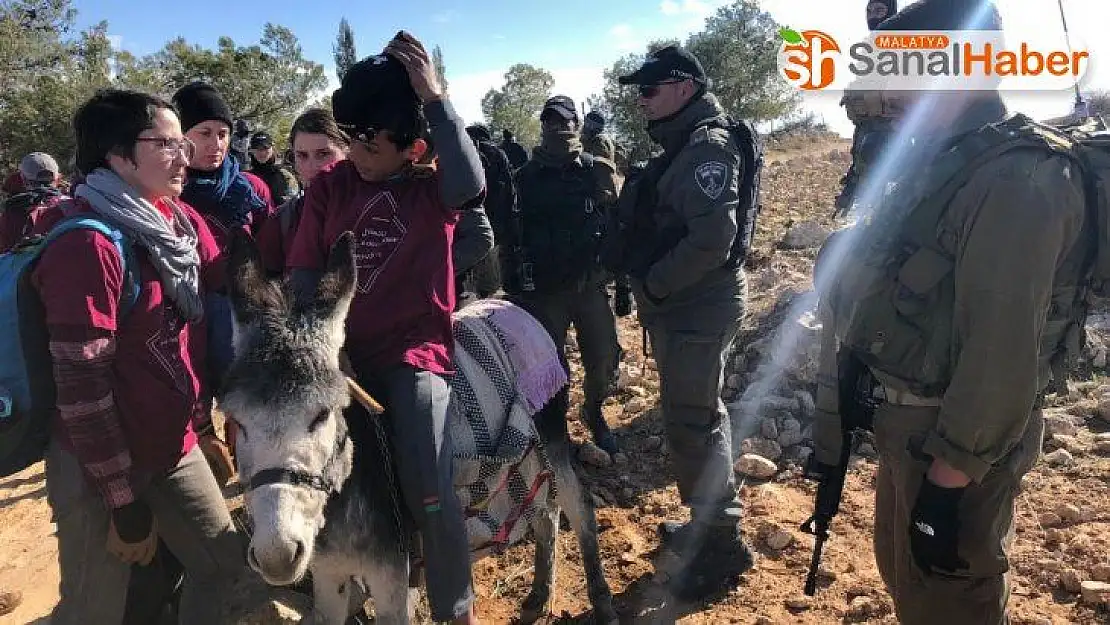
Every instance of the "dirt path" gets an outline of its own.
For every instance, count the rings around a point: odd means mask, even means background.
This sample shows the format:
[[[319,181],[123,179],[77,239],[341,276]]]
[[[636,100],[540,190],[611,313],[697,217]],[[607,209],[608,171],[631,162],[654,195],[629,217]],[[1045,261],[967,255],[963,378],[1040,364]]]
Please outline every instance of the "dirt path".
[[[813,486],[786,472],[776,481],[743,483],[744,528],[758,552],[758,563],[735,590],[710,605],[686,607],[676,621],[683,624],[758,623],[896,623],[875,567],[871,546],[874,458],[858,457],[850,477],[841,512],[825,552],[826,577],[817,598],[806,602],[801,592],[813,539],[797,530],[812,510]],[[1071,586],[1085,579],[1110,580],[1110,437],[1097,437],[1110,428],[1097,414],[1101,378],[1079,386],[1073,395],[1055,402],[1057,414],[1073,420],[1056,431],[1067,433],[1047,443],[1046,452],[1066,447],[1074,461],[1063,467],[1041,462],[1027,479],[1019,502],[1011,605],[1014,625],[1091,625],[1110,622],[1106,612],[1081,605]],[[624,622],[667,622],[653,619],[652,554],[658,543],[654,529],[659,521],[683,515],[660,436],[664,427],[654,406],[659,380],[651,366],[644,367],[639,328],[633,319],[620,322],[621,341],[628,353],[625,388],[604,409],[627,454],[627,462],[603,468],[583,467],[582,477],[599,505],[600,538],[608,576]],[[794,152],[792,160],[776,155],[767,175],[765,207],[757,233],[757,250],[751,274],[753,324],[773,310],[776,302],[790,293],[807,290],[813,251],[786,251],[775,248],[784,231],[806,218],[826,223],[839,176],[847,165],[842,145],[821,144]],[[12,614],[0,618],[0,623],[42,623],[57,597],[56,554],[40,465],[0,482],[0,589],[22,591],[24,603]],[[522,545],[474,565],[479,614],[491,623],[508,623],[517,613],[531,582],[531,545]],[[578,547],[568,531],[562,534],[552,623],[582,622],[587,604]],[[295,622],[295,610],[272,606],[245,622],[259,625]],[[791,535],[790,545],[778,550],[768,547],[766,537],[781,530]],[[572,356],[576,399],[580,400],[581,370]],[[573,420],[572,437],[585,441],[585,429]],[[230,594],[250,594],[236,587]]]

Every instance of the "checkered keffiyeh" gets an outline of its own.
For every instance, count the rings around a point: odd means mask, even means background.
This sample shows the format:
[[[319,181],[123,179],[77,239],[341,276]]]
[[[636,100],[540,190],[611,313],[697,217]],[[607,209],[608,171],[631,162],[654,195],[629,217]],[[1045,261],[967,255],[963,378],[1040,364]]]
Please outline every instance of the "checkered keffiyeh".
[[[536,514],[547,514],[556,505],[553,467],[542,445],[533,418],[540,408],[558,393],[567,382],[554,345],[542,325],[518,307],[500,300],[483,300],[467,306],[455,314],[453,324],[456,373],[453,377],[447,429],[454,449],[456,490],[464,511],[471,551],[491,549],[497,552],[523,538]]]

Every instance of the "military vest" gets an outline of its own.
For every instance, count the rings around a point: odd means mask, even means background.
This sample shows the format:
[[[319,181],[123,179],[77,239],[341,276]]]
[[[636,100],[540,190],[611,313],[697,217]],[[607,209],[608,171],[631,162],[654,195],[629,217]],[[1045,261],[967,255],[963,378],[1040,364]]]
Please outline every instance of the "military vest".
[[[937,241],[937,228],[957,191],[964,186],[979,167],[1013,150],[1040,150],[1066,156],[1078,164],[1085,178],[1088,224],[1092,224],[1090,251],[1075,269],[1079,284],[1055,285],[1041,348],[1042,359],[1049,358],[1054,380],[1059,384],[1073,359],[1081,352],[1089,293],[1110,284],[1110,185],[1110,153],[1100,149],[1105,135],[1083,136],[1073,129],[1063,130],[1042,125],[1022,115],[1015,115],[962,136],[923,171],[897,185],[873,216],[827,240],[815,265],[815,284],[827,301],[837,338],[885,381],[927,398],[943,395],[953,373],[954,278],[955,260]],[[834,277],[828,263],[843,264]]]

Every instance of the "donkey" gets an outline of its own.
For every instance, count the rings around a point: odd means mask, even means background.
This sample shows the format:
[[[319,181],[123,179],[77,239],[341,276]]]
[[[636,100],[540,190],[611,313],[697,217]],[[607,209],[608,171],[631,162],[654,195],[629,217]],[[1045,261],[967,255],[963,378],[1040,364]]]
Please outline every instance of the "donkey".
[[[254,523],[247,556],[249,565],[272,585],[293,585],[311,571],[314,598],[313,623],[339,625],[361,604],[363,584],[374,598],[377,617],[381,623],[409,623],[409,570],[412,554],[402,501],[392,486],[388,444],[371,414],[352,404],[340,356],[345,337],[345,319],[356,288],[353,234],[345,233],[330,250],[326,269],[312,294],[298,294],[288,285],[267,279],[256,248],[248,236],[235,236],[229,254],[229,291],[233,307],[235,356],[220,393],[220,408],[240,427],[235,452],[248,510]],[[534,417],[540,440],[554,469],[555,505],[529,522],[536,542],[534,583],[523,605],[521,622],[533,623],[548,612],[555,563],[559,508],[566,514],[579,540],[595,623],[616,623],[617,617],[601,562],[594,510],[573,469],[566,420],[568,393],[566,385]]]

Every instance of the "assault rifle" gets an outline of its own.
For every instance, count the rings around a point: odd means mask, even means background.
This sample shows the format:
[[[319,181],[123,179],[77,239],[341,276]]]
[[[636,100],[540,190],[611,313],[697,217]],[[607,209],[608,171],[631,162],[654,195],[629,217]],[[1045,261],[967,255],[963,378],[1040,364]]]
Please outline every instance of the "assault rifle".
[[[837,466],[832,466],[819,462],[812,456],[807,464],[805,477],[818,482],[814,513],[801,527],[801,531],[815,536],[815,547],[806,579],[804,591],[807,596],[814,596],[816,589],[818,572],[824,546],[829,536],[829,527],[833,518],[838,514],[850,458],[857,432],[872,430],[873,414],[878,402],[872,393],[875,381],[869,369],[845,347],[838,354],[838,402],[841,421],[841,448]]]

